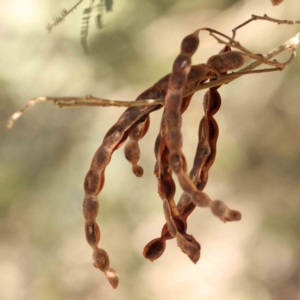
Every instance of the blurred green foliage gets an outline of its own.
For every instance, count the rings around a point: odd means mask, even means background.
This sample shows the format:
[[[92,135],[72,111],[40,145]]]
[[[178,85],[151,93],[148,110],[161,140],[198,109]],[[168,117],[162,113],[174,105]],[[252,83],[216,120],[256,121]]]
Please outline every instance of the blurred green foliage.
[[[120,274],[120,286],[116,291],[112,290],[103,275],[92,267],[91,250],[85,241],[81,208],[83,197],[83,180],[93,155],[106,132],[123,110],[116,108],[76,108],[59,110],[51,104],[40,104],[24,115],[10,131],[5,128],[7,118],[30,98],[40,95],[57,96],[77,96],[91,94],[111,99],[131,100],[158,79],[170,71],[172,62],[178,51],[181,39],[196,28],[207,26],[229,33],[231,29],[254,14],[266,13],[277,18],[294,19],[299,15],[300,5],[297,0],[286,1],[278,7],[273,7],[269,1],[252,0],[236,1],[199,1],[146,0],[114,1],[114,12],[106,15],[103,31],[91,30],[89,56],[84,55],[78,43],[82,10],[78,9],[48,35],[43,26],[60,8],[70,5],[67,1],[38,1],[21,0],[0,3],[3,16],[0,21],[1,48],[0,93],[1,140],[0,183],[0,223],[1,299],[7,300],[40,299],[116,299],[120,300],[191,299],[299,299],[300,293],[300,144],[299,59],[281,73],[253,75],[238,80],[220,89],[223,100],[221,110],[216,116],[220,129],[217,159],[210,172],[210,179],[206,190],[214,199],[220,198],[243,213],[242,222],[224,225],[207,211],[197,209],[190,219],[189,231],[201,242],[202,256],[197,265],[193,265],[180,251],[174,241],[168,243],[165,255],[153,264],[143,259],[142,250],[146,243],[159,235],[164,220],[153,174],[154,156],[152,148],[159,125],[161,112],[155,112],[151,118],[151,128],[141,143],[142,155],[141,163],[145,171],[143,178],[134,177],[121,149],[115,153],[106,173],[105,187],[99,198],[100,208],[98,220],[101,230],[101,246],[110,253],[111,264]],[[281,26],[256,22],[238,33],[239,39],[255,52],[267,52],[291,37],[300,29],[295,26]],[[195,96],[183,119],[184,149],[190,166],[194,155],[198,124],[202,114],[202,92]],[[194,61],[200,63],[219,51],[220,45],[203,35],[199,52]]]

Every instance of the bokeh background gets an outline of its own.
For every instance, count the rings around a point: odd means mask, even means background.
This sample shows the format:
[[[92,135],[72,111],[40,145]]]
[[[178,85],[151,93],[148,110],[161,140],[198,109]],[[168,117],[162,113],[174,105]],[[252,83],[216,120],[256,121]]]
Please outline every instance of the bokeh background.
[[[154,157],[153,147],[162,111],[152,113],[150,130],[140,143],[142,152],[141,163],[145,170],[143,178],[137,178],[132,174],[130,164],[125,160],[122,147],[115,153],[106,173],[106,184],[100,196],[100,211],[98,220],[101,230],[101,246],[110,253],[111,265],[119,272],[120,282],[118,290],[113,290],[102,273],[92,266],[91,250],[85,241],[82,211],[83,181],[93,155],[100,144],[104,135],[124,109],[120,108],[81,108],[59,109],[50,103],[39,104],[26,113],[11,130],[5,128],[7,118],[34,96],[82,96],[89,94],[110,99],[131,100],[165,74],[169,73],[183,37],[199,27],[211,27],[229,34],[232,28],[249,18],[251,14],[264,14],[283,19],[300,19],[300,0],[286,0],[279,6],[273,7],[269,0],[220,1],[188,0],[140,0],[114,1],[113,11],[104,15],[104,28],[97,31],[92,21],[89,40],[90,54],[85,56],[80,45],[80,32],[82,12],[89,4],[86,0],[63,23],[48,34],[44,26],[62,9],[71,7],[76,1],[40,0],[1,1],[0,35],[1,39],[0,74],[0,154],[0,203],[1,207],[0,232],[0,298],[4,300],[21,300],[92,299],[115,300],[223,299],[300,300],[300,58],[285,70],[280,72],[245,76],[220,89],[223,100],[221,109],[216,116],[220,129],[217,158],[210,172],[209,182],[205,191],[214,199],[222,199],[231,207],[239,210],[244,214],[241,222],[223,224],[206,209],[196,209],[189,219],[189,231],[202,245],[202,256],[197,265],[192,264],[172,240],[168,242],[166,251],[160,259],[152,263],[143,258],[142,251],[145,244],[152,239],[159,236],[164,220],[161,201],[156,191],[156,180],[153,174]],[[238,39],[255,53],[266,53],[295,35],[300,26],[289,26],[257,21],[239,31]],[[197,92],[183,118],[184,152],[191,167],[197,142],[198,123],[203,114],[202,103],[204,92]],[[201,32],[201,46],[193,59],[195,63],[206,62],[207,58],[220,50],[221,46],[206,34]],[[182,192],[178,186],[176,197]]]

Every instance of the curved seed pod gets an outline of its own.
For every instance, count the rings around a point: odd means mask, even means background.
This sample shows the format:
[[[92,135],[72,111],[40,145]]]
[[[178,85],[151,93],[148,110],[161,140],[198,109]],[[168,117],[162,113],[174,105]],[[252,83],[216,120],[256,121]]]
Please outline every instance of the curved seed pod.
[[[114,269],[110,268],[109,258],[107,253],[103,249],[97,248],[93,251],[94,266],[103,272],[107,278],[114,289],[117,288],[119,281],[118,275]]]
[[[209,72],[214,74],[213,70],[205,65],[199,65],[190,72],[190,57],[196,50],[199,44],[198,33],[197,31],[183,40],[181,49],[181,53],[176,59],[173,66],[173,71],[169,78],[164,115],[160,133],[156,140],[155,147],[155,153],[157,160],[155,167],[155,173],[158,179],[160,178],[161,166],[159,153],[166,147],[172,151],[173,157],[170,157],[170,162],[172,169],[178,176],[181,186],[186,178],[183,174],[179,174],[181,170],[185,171],[186,167],[185,159],[181,152],[182,141],[180,131],[181,119],[180,114],[186,109],[188,105],[183,105],[182,100],[183,94],[188,88],[188,83],[192,81],[190,78],[197,79],[192,82],[198,83],[205,81]],[[173,233],[169,234],[167,223],[163,228],[161,237],[150,242],[146,246],[144,250],[144,256],[151,260],[157,259],[164,252],[166,240],[172,238]],[[183,239],[182,235],[178,235],[178,244],[184,252],[188,254],[192,261],[196,262],[200,256],[200,246],[193,238],[190,243],[198,249],[198,255],[193,254],[191,249],[189,254],[187,253],[192,247],[183,243],[189,239]],[[167,138],[167,146],[165,145]],[[166,125],[166,119],[168,124]]]
[[[193,168],[190,174],[190,177],[195,184],[197,188],[203,190],[208,180],[208,172],[214,161],[216,153],[216,143],[218,135],[218,127],[216,122],[213,117],[220,107],[221,101],[217,88],[212,88],[205,94],[204,101],[205,117],[200,121],[199,134],[199,140]],[[218,216],[222,221],[236,221],[241,219],[241,215],[239,212],[231,210],[220,200],[197,203],[187,194],[183,195],[178,204],[178,207],[180,211],[180,215],[186,220],[188,216],[193,210],[195,206],[209,206],[211,209],[214,215]]]
[[[181,118],[180,111],[182,104],[184,86],[186,85],[188,76],[191,66],[191,56],[197,49],[199,43],[198,32],[200,31],[196,31],[184,39],[181,45],[181,52],[174,61],[173,68],[168,84],[168,89],[165,100],[166,120],[166,129],[167,127],[166,142],[170,152],[170,165],[173,172],[177,174],[179,182],[182,188],[192,199],[195,205],[200,206],[208,206],[211,200],[206,194],[196,188],[186,172],[186,164],[184,156],[181,149],[182,149]]]
[[[96,222],[96,218],[99,206],[97,196],[103,188],[105,178],[104,173],[106,167],[110,161],[112,154],[126,139],[128,130],[138,121],[157,107],[145,106],[141,106],[139,107],[130,107],[123,113],[115,125],[110,128],[103,140],[102,144],[94,155],[91,165],[84,182],[85,196],[83,204],[83,213],[86,221],[85,226],[86,239],[93,250],[94,266],[104,272],[113,288],[117,287],[119,279],[117,273],[111,268],[107,253],[102,249],[98,248],[98,244],[100,240],[100,230]]]
[[[210,207],[213,214],[218,217],[224,222],[229,221],[237,221],[241,220],[242,215],[241,214],[239,211],[229,209],[227,205],[222,201],[220,200],[215,200],[211,202]]]
[[[221,105],[221,98],[217,90],[220,87],[216,87],[208,90],[204,97],[203,105],[205,113],[205,115],[202,119],[199,126],[199,139],[193,167],[190,173],[190,177],[195,184],[198,190],[203,190],[207,184],[208,176],[208,172],[214,162],[216,154],[216,145],[219,131],[217,123],[213,117],[213,116],[219,109]],[[186,220],[193,210],[194,210],[195,206],[190,197],[184,192],[177,205],[182,217]],[[242,61],[247,59],[246,57],[238,58],[240,54],[236,51],[231,51],[230,46],[225,46],[217,56],[212,56],[215,57],[220,56],[224,58],[224,61],[236,61],[235,66]],[[232,216],[226,219],[227,221],[232,220],[239,220],[238,213],[241,219],[241,215],[239,212],[231,211],[234,212]],[[219,68],[219,72],[226,72],[225,68]],[[233,56],[229,56],[231,52],[235,52]],[[231,63],[231,68],[235,65]],[[212,202],[210,206],[215,206]],[[212,212],[216,215],[218,214]]]
[[[169,151],[166,146],[165,139],[165,114],[163,114],[161,124],[160,132],[156,141],[155,146],[155,152],[157,160],[156,165],[156,175],[158,182],[158,192],[160,196],[163,201],[163,208],[169,232],[172,237],[176,237],[179,230],[185,231],[186,225],[181,219],[178,212],[176,205],[174,201],[175,187],[175,183],[172,177],[172,172],[169,167]]]
[[[213,116],[219,109],[221,102],[220,96],[216,88],[212,88],[205,94],[204,101],[205,116],[200,123],[199,134],[199,142],[194,162],[194,166],[191,172],[190,176],[197,187],[199,189],[203,190],[208,180],[208,172],[214,161],[216,152],[216,143],[218,135],[218,127],[216,122],[213,117]],[[220,218],[223,222],[230,221],[237,221],[241,219],[241,214],[237,211],[229,209],[225,203],[219,200],[209,201],[208,205],[211,209],[214,215]],[[178,206],[180,210],[180,214],[185,220],[192,211],[197,203],[185,195],[179,202]],[[210,152],[207,156],[208,149],[207,146],[207,139]],[[206,140],[206,142],[200,142],[204,140]]]

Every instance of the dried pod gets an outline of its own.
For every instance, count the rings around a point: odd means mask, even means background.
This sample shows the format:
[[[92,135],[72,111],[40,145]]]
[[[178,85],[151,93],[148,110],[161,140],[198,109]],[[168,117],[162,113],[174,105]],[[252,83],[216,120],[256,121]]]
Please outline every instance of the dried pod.
[[[93,254],[94,263],[96,268],[101,269],[99,270],[104,271],[108,269],[110,264],[109,258],[107,252],[102,249],[98,249],[100,248],[96,249],[95,250]]]
[[[199,243],[195,240],[193,236],[186,234],[183,235],[179,233],[178,232],[176,237],[177,239],[177,244],[184,253],[190,258],[193,263],[197,263],[197,262],[200,258],[200,253],[201,247]]]
[[[87,221],[85,224],[85,232],[87,241],[92,248],[98,247],[97,246],[100,240],[100,230],[96,222],[92,221]]]
[[[170,163],[173,167],[173,171],[177,173],[179,181],[183,190],[189,190],[191,193],[184,192],[179,201],[177,206],[181,216],[180,220],[186,220],[189,215],[194,209],[196,205],[204,207],[208,207],[212,206],[214,208],[213,212],[217,213],[217,202],[211,201],[209,197],[204,193],[198,193],[204,189],[207,182],[209,169],[213,163],[216,153],[216,144],[218,136],[218,127],[213,115],[219,110],[221,103],[221,99],[216,87],[211,89],[205,94],[203,103],[205,114],[200,122],[199,129],[199,139],[193,167],[190,173],[190,179],[187,176],[185,172],[186,164],[184,156],[174,152],[170,159]],[[160,257],[164,251],[165,247],[165,241],[172,238],[174,231],[170,234],[170,226],[167,221],[162,230],[161,237],[153,240],[145,246],[144,256],[152,261]],[[189,257],[194,263],[200,258],[200,245],[194,238],[186,233],[186,221],[183,231],[178,230],[176,236],[178,245]],[[191,78],[199,80],[195,83],[201,82],[201,79],[205,81],[209,72],[215,74],[218,72],[211,67],[204,65],[198,65],[196,69],[192,67],[188,77],[188,85],[191,86]],[[166,117],[165,111],[163,117],[164,126],[161,125],[161,131],[155,142],[155,155],[159,159],[159,153],[166,147],[165,138],[167,132],[165,116]],[[171,132],[169,135],[171,147],[177,147],[180,142],[178,132]],[[241,216],[239,212],[227,209],[226,218],[233,220],[239,220]],[[175,128],[181,121],[177,114],[168,124]],[[159,179],[160,169],[160,161],[158,159],[155,165],[155,174]],[[186,104],[182,103],[181,110],[182,114],[190,102]],[[227,45],[223,51],[232,51]],[[189,179],[195,184],[192,188]],[[195,194],[195,187],[200,190]],[[178,95],[173,98],[177,100]]]
[[[99,207],[99,204],[96,196],[92,195],[85,197],[83,204],[83,214],[86,220],[89,221],[95,220],[97,216]]]
[[[143,168],[137,164],[139,160],[140,156],[140,151],[138,143],[138,141],[142,135],[144,124],[145,126],[144,122],[140,122],[132,128],[129,133],[129,141],[126,145],[124,151],[126,159],[131,162],[132,166],[132,170],[134,174],[138,177],[141,177],[143,174]],[[149,120],[149,118],[146,119]]]
[[[181,44],[181,53],[183,54],[187,54],[188,56],[192,56],[195,52],[197,49],[199,45],[199,38],[198,33],[199,35],[199,30],[196,30],[195,32],[189,35],[184,38]]]
[[[97,246],[100,240],[100,230],[95,220],[98,212],[98,201],[97,196],[102,190],[104,183],[104,172],[111,159],[112,153],[123,144],[128,135],[128,131],[133,125],[152,111],[156,107],[139,106],[141,107],[130,107],[123,113],[115,125],[111,127],[105,136],[101,145],[95,154],[91,164],[90,169],[87,174],[84,182],[85,196],[83,204],[83,213],[86,220],[85,231],[87,241],[94,251],[95,266],[104,272],[104,273],[113,287],[116,288],[119,281],[117,274],[113,269],[109,268],[109,259],[107,254],[103,249],[99,249]]]
[[[224,222],[231,221],[237,221],[241,220],[242,215],[241,214],[239,211],[229,209],[228,207],[223,201],[219,200],[215,200],[211,202],[210,207],[213,214],[218,217]]]
[[[94,266],[103,272],[109,281],[112,287],[115,289],[117,288],[119,282],[119,278],[115,270],[111,268],[110,267],[110,263],[108,255],[103,249],[97,248],[98,249],[94,249],[93,256],[94,262]]]
[[[166,245],[165,239],[161,238],[157,238],[148,243],[144,248],[143,254],[145,258],[151,261],[153,261],[160,257],[163,253],[165,249]]]
[[[104,271],[104,273],[112,287],[115,289],[117,288],[119,283],[119,279],[118,275],[114,269],[112,268],[108,268],[108,269]]]
[[[207,64],[209,66],[217,70],[218,72],[223,73],[228,72],[226,71],[234,70],[241,67],[249,58],[250,57],[246,54],[238,51],[231,51],[227,52],[221,53],[220,54],[212,56],[208,59]]]

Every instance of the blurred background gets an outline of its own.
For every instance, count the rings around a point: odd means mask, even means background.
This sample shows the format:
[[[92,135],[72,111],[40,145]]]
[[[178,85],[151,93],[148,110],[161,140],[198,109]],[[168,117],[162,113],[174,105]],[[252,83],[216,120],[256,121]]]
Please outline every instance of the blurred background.
[[[74,5],[76,1],[40,0],[1,1],[0,35],[1,39],[0,74],[0,146],[0,203],[1,207],[0,230],[0,298],[4,300],[106,299],[111,300],[227,299],[300,300],[300,103],[299,99],[300,61],[298,57],[285,71],[246,76],[220,89],[223,101],[222,107],[216,116],[220,129],[217,156],[205,191],[214,199],[223,199],[230,207],[242,211],[243,217],[240,222],[223,224],[206,209],[196,209],[189,219],[189,231],[202,245],[201,258],[196,266],[184,255],[173,240],[168,242],[164,256],[152,263],[144,259],[142,252],[145,244],[159,236],[164,220],[161,201],[156,190],[157,183],[153,173],[154,160],[153,146],[159,127],[162,110],[152,113],[150,130],[140,143],[144,175],[141,179],[134,176],[121,148],[114,155],[107,169],[105,186],[99,197],[100,205],[98,220],[101,231],[101,246],[110,254],[111,264],[119,273],[120,283],[117,290],[113,290],[102,273],[93,267],[90,247],[85,241],[82,211],[83,191],[83,180],[93,156],[108,129],[112,126],[124,109],[120,108],[80,108],[58,109],[51,103],[38,104],[19,119],[11,131],[4,127],[9,116],[25,104],[29,98],[42,95],[51,96],[82,96],[89,94],[109,99],[133,100],[144,90],[170,71],[183,37],[200,27],[211,27],[230,35],[231,29],[248,19],[253,14],[261,15],[265,13],[275,18],[300,19],[300,0],[285,0],[280,6],[272,7],[270,0],[206,0],[140,0],[114,1],[113,12],[103,14],[104,29],[97,30],[92,17],[89,38],[90,53],[85,56],[80,44],[80,32],[82,12],[90,2],[84,1],[63,23],[48,34],[45,27],[58,12]],[[300,26],[289,26],[257,21],[238,31],[237,39],[255,53],[266,53],[296,34]],[[190,167],[196,150],[198,125],[203,114],[202,103],[203,91],[194,95],[191,105],[183,117],[184,152]],[[205,63],[208,57],[219,52],[221,46],[205,33],[200,33],[201,44],[193,59],[194,63]],[[182,192],[177,186],[176,200]]]

